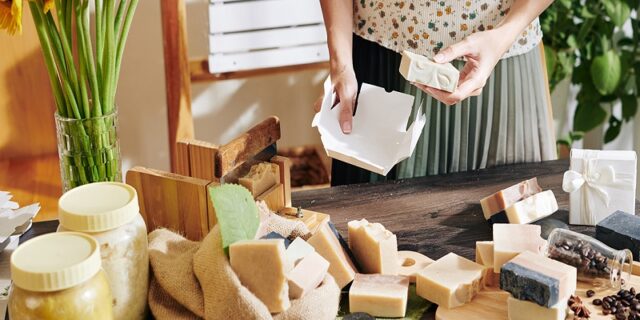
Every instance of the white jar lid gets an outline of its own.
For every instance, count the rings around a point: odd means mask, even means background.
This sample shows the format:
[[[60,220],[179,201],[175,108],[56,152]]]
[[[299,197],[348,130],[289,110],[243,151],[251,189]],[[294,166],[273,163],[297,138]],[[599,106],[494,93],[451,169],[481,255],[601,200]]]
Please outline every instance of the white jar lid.
[[[80,284],[92,278],[101,268],[101,260],[99,246],[96,240],[88,235],[75,232],[61,232],[40,236],[30,240],[19,246],[11,255],[11,277],[15,285],[25,290],[37,292],[49,292],[67,289]]]
[[[101,182],[79,186],[65,193],[59,200],[58,207],[60,224],[66,229],[81,232],[100,232],[117,228],[133,220],[139,213],[139,208],[136,190],[127,184],[115,182]]]

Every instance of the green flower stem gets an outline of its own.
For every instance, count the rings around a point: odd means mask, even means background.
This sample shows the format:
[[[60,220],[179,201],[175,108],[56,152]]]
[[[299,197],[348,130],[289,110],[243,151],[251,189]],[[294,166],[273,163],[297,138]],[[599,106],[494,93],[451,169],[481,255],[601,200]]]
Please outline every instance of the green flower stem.
[[[97,74],[98,78],[102,78],[102,66],[104,47],[104,39],[103,14],[103,0],[94,0],[95,8],[95,18],[96,34],[95,32],[96,50]]]
[[[93,105],[91,117],[95,117],[102,116],[101,98],[96,67],[93,57],[93,50],[91,42],[90,27],[90,13],[88,7],[88,1],[81,1],[82,5],[81,9],[77,14],[77,19],[76,23],[81,27],[78,27],[78,41],[81,42],[85,50],[83,60],[86,66],[88,73],[89,86],[91,90],[91,96]]]
[[[114,101],[113,92],[113,79],[115,75],[115,60],[116,56],[115,52],[114,25],[114,17],[113,13],[115,0],[105,0],[106,8],[105,7],[106,24],[104,25],[105,29],[105,45],[104,62],[103,66],[105,71],[103,75],[103,114],[108,114],[113,108]]]
[[[125,12],[125,10],[127,6],[127,0],[120,0],[118,3],[118,7],[115,19],[114,26],[114,32],[118,35],[122,27],[122,18]]]
[[[117,89],[117,83],[119,79],[122,59],[129,31],[132,23],[133,17],[137,7],[139,0],[131,0],[128,7],[126,17],[120,34],[118,38],[117,54],[116,59],[116,67],[114,81],[113,86],[114,96]]]

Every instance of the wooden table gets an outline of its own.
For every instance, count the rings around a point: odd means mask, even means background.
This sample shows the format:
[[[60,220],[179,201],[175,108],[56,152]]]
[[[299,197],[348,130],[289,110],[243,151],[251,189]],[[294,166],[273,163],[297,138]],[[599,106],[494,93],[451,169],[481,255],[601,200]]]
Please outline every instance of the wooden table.
[[[553,190],[557,198],[560,210],[551,217],[568,222],[568,195],[562,191],[561,186],[563,173],[568,169],[568,161],[553,161],[541,163],[513,165],[471,172],[411,179],[381,183],[363,184],[297,192],[293,194],[293,205],[329,214],[339,231],[346,236],[347,221],[364,218],[374,222],[379,222],[397,235],[399,250],[411,250],[418,251],[436,260],[451,251],[470,259],[474,259],[476,241],[492,239],[491,231],[483,216],[479,201],[483,197],[528,178],[537,177],[542,188]],[[38,234],[54,231],[58,221],[34,223],[32,230],[23,236],[23,240]],[[594,234],[594,227],[572,226],[571,229],[590,235]],[[432,307],[423,319],[433,319],[434,312]],[[640,208],[640,202],[636,207],[636,214]]]

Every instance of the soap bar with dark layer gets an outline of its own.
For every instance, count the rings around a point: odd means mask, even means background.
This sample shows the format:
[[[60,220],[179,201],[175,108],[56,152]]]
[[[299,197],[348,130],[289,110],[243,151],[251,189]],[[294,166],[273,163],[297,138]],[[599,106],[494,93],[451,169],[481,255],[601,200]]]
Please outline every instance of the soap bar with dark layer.
[[[615,249],[628,249],[632,252],[634,260],[639,261],[640,251],[640,217],[638,216],[620,211],[617,211],[601,221],[596,225],[596,238],[602,242]]]

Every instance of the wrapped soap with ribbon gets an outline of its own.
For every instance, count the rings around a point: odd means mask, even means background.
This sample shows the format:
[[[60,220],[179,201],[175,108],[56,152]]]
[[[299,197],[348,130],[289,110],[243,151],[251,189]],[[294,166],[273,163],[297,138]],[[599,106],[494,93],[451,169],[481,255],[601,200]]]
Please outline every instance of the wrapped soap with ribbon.
[[[570,159],[570,170],[565,172],[563,182],[563,191],[570,193],[570,208],[569,223],[577,225],[589,225],[593,226],[617,210],[628,212],[635,212],[637,157],[635,151],[584,150],[578,149],[572,149]]]

